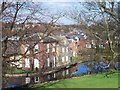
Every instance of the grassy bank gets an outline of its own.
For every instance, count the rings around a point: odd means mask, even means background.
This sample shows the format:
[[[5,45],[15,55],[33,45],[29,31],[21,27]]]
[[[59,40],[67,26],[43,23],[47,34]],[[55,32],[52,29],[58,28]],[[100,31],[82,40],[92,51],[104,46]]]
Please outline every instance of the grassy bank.
[[[32,90],[38,90],[46,88],[118,88],[118,72],[114,72],[114,73],[108,75],[108,77],[105,76],[106,73],[99,74],[93,75],[88,75],[76,77],[68,79],[58,81],[58,82],[43,84],[45,85],[34,85],[34,86]]]

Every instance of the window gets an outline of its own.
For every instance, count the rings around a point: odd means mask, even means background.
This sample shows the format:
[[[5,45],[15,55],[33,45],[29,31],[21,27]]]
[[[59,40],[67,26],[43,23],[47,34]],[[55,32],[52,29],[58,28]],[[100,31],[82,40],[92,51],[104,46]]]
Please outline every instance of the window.
[[[77,50],[77,45],[76,48]]]
[[[66,70],[66,75],[70,74],[69,73],[69,70]]]
[[[38,83],[39,81],[39,77],[35,77],[35,83]]]
[[[55,47],[55,43],[53,43],[54,48]]]
[[[18,67],[21,68],[22,68],[22,61],[20,61]]]
[[[38,53],[39,48],[38,44],[36,45],[35,45],[34,49],[34,53]]]
[[[38,53],[38,49],[34,49],[34,53],[37,54]]]
[[[39,47],[37,43],[34,48],[37,49],[39,49]]]
[[[50,80],[50,75],[49,76],[48,74],[47,79]]]
[[[64,39],[64,45],[68,44],[67,43],[66,39],[65,41]]]
[[[64,62],[64,57],[62,57],[62,62]]]
[[[76,53],[74,51],[73,54],[74,58],[76,55]]]
[[[62,75],[65,76],[65,71],[64,72],[63,70]]]
[[[91,48],[91,44],[86,44],[86,48]]]
[[[68,46],[66,49],[66,52],[68,52]]]
[[[27,54],[30,54],[30,51],[28,50],[29,48],[28,49],[29,45],[27,43],[25,47],[25,53],[27,51],[26,55]]]
[[[30,83],[30,77],[26,77],[25,80],[26,84]]]
[[[52,53],[53,52],[55,52],[55,43],[53,43]]]
[[[63,46],[62,50],[63,54],[65,52],[65,48]]]
[[[26,68],[30,68],[30,59],[29,58],[25,58],[25,66]]]
[[[66,56],[66,61],[68,61],[68,56]]]
[[[56,78],[56,74],[54,72],[54,78]]]
[[[101,44],[100,43],[99,48],[103,48],[103,45]]]
[[[50,67],[50,60],[51,59],[47,58],[47,66]]]
[[[54,66],[54,68],[56,63],[55,62],[55,55],[53,58]]]
[[[52,52],[55,52],[55,47],[53,47],[52,50]]]
[[[38,59],[34,59],[34,69],[39,68],[39,60]]]
[[[49,44],[47,44],[46,47],[46,53],[49,53]]]

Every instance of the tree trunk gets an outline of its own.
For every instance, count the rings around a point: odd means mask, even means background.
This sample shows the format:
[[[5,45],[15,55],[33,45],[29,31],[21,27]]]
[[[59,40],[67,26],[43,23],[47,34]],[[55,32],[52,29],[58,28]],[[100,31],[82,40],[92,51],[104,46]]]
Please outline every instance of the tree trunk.
[[[2,41],[1,43],[2,37],[2,24],[0,24],[0,90],[2,89]]]

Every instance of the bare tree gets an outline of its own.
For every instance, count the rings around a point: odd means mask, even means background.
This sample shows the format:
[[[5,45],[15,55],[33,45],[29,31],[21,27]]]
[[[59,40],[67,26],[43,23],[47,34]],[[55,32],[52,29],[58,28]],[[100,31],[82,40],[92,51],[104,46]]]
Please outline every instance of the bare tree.
[[[2,60],[1,58],[3,70],[3,82],[5,79],[4,77],[7,72],[8,69],[10,69],[10,66],[14,64],[14,62],[17,62],[21,60],[21,59],[26,57],[29,50],[33,50],[34,46],[43,40],[50,35],[53,35],[51,34],[54,30],[54,25],[57,21],[58,19],[62,17],[62,14],[53,14],[47,13],[47,8],[43,7],[42,4],[43,3],[25,2],[2,2],[0,14],[2,16],[0,17],[2,26],[2,35],[1,41],[2,45]],[[36,32],[39,32],[43,34],[37,34],[37,36],[39,39],[40,40],[36,41],[35,42],[33,45],[29,46],[25,53],[21,53],[19,50],[19,46],[22,41],[27,41],[32,39],[34,37],[30,37]],[[29,22],[32,23],[33,27],[35,27],[37,26],[33,24],[38,24],[42,26],[42,28],[37,28],[38,30],[39,31],[31,30],[36,28],[31,28]],[[7,54],[8,50],[14,50],[9,53],[8,52]],[[15,58],[19,56],[20,58],[17,59]],[[16,47],[16,50],[12,48],[15,47]],[[9,59],[12,57],[14,57],[13,59]],[[13,38],[15,40],[10,40]],[[17,67],[15,64],[14,66],[17,68]],[[37,52],[39,53],[43,52],[41,51],[42,52]],[[28,23],[28,27],[27,26]],[[34,55],[33,56],[34,58]]]
[[[115,31],[117,34],[119,25],[119,20],[118,15],[119,17],[119,11],[118,13],[119,6],[118,8],[119,3],[114,1],[107,1],[107,2],[103,0],[104,1],[88,2],[84,3],[80,3],[81,6],[81,4],[83,5],[83,9],[81,10],[79,7],[74,9],[74,10],[71,11],[74,12],[69,14],[71,15],[68,15],[69,18],[74,20],[78,22],[78,25],[82,23],[86,23],[87,25],[86,24],[87,29],[96,40],[97,42],[95,43],[99,45],[96,46],[99,46],[100,44],[101,42],[101,44],[107,40],[108,42],[110,51],[112,54],[112,56],[110,60],[110,63],[108,64],[108,68],[109,66],[113,61],[114,63],[114,59],[118,58],[119,52],[114,49],[119,47],[117,46],[112,42],[114,41],[113,36],[113,32],[115,36],[116,37],[120,37],[117,35],[115,35]],[[114,31],[112,27],[113,25],[113,23],[111,22],[114,22],[115,26]],[[109,52],[108,58],[109,56],[110,58],[111,54]]]

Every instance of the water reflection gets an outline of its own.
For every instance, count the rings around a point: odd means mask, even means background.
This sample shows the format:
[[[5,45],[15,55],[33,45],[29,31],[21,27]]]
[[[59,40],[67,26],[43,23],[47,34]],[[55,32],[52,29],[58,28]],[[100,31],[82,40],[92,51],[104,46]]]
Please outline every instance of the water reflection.
[[[26,76],[19,76],[7,77],[7,82],[5,83],[4,81],[3,86],[3,88],[11,88],[11,87],[13,88],[17,86],[27,85],[31,84],[42,83],[46,81],[55,80],[57,80],[54,78],[61,79],[58,77],[62,76],[62,72],[58,72],[58,74],[55,73],[47,75],[41,76],[39,74],[37,75],[30,75],[26,74]],[[78,75],[89,74],[93,73],[104,72],[108,70],[109,69],[111,69],[111,67],[107,68],[103,68],[107,66],[108,65],[102,62],[98,63],[94,62],[90,62],[88,63],[83,63],[78,65],[77,68],[76,72],[67,73],[65,74],[69,76],[73,75],[71,76]],[[115,65],[116,70],[117,69],[120,69],[120,62],[117,62]]]
[[[120,69],[120,62],[116,62],[114,66],[115,67],[109,66],[108,68],[108,65],[106,63],[102,62],[85,62],[87,63],[82,63],[77,66],[77,68],[76,72],[72,72],[71,76],[72,74],[72,76],[77,75],[89,74],[93,73],[97,73],[102,72],[100,73],[105,72],[111,69],[118,69],[116,70]]]

